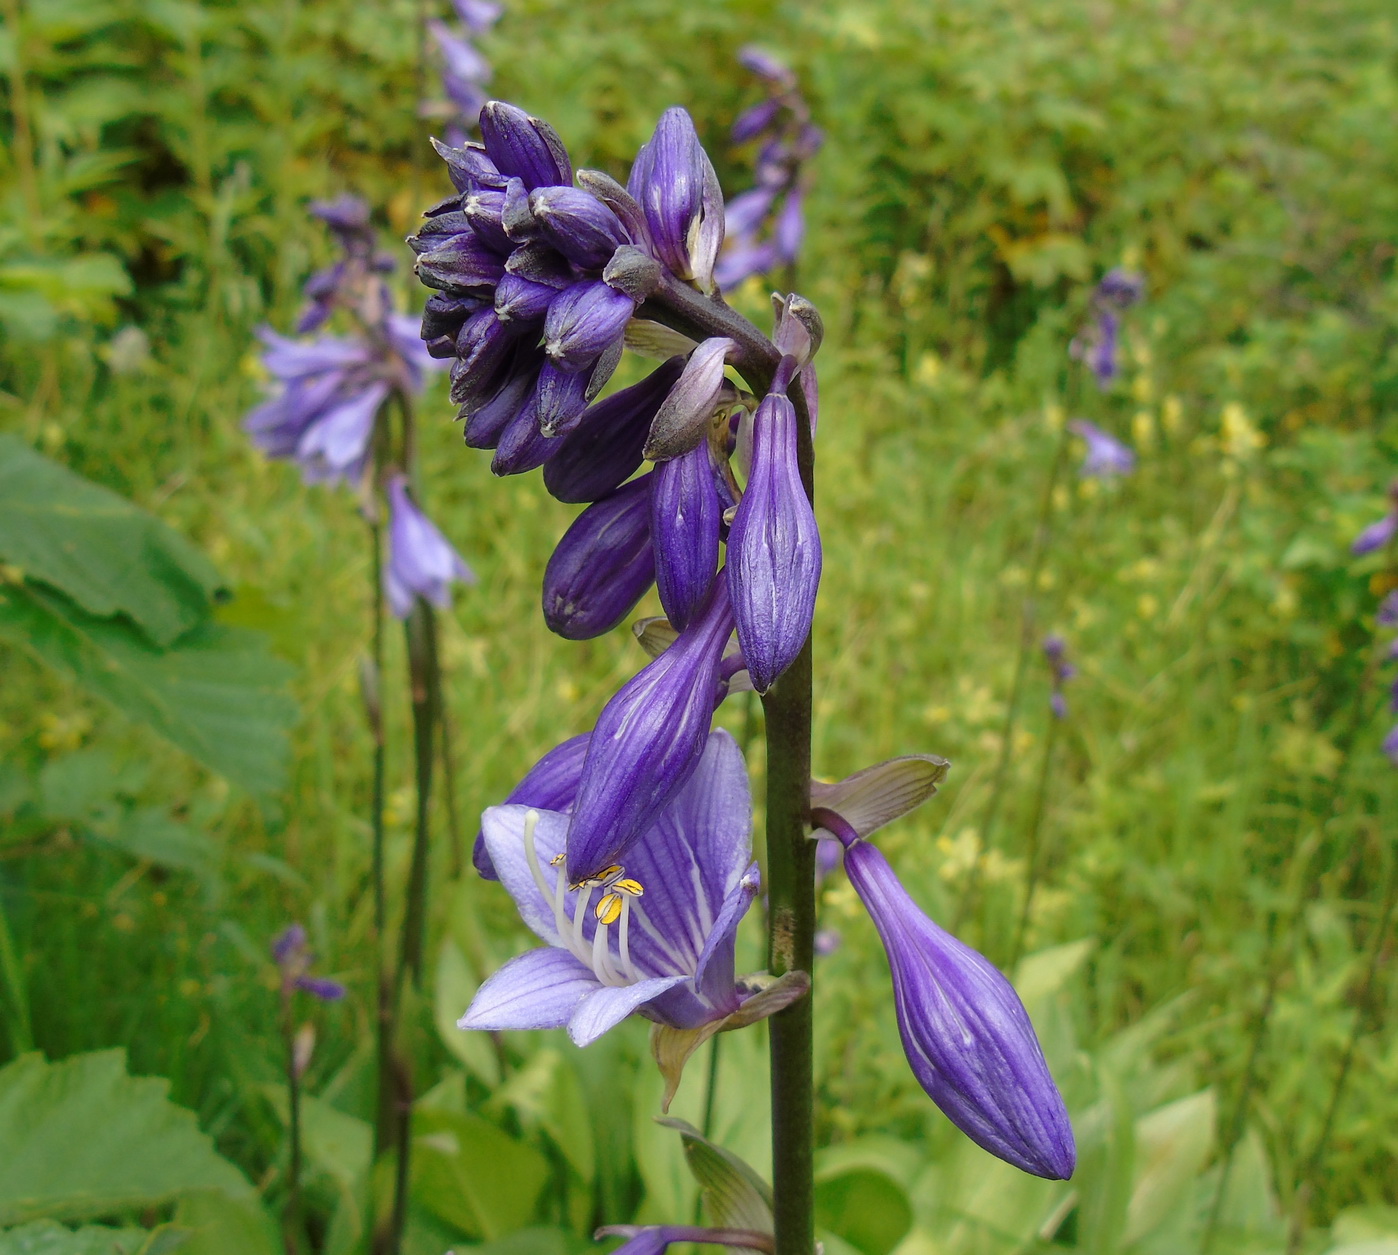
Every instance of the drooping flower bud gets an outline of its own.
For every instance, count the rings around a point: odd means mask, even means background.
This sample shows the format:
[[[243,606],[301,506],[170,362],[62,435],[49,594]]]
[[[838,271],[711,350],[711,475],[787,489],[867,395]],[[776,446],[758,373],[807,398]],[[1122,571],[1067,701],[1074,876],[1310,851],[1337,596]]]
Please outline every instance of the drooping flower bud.
[[[431,237],[425,229],[407,242],[416,249],[421,248],[415,266],[415,272],[422,283],[430,288],[446,289],[492,287],[504,272],[504,258],[490,249],[481,237],[471,230]]]
[[[864,840],[854,840],[845,849],[845,870],[873,920],[885,947],[892,972],[897,1020],[907,1058],[918,1082],[948,1118],[982,1148],[1029,1173],[1056,1181],[1069,1178],[1077,1155],[1065,1105],[1053,1081],[1028,1015],[1009,981],[988,960],[940,928],[917,907],[879,850]]]
[[[711,418],[724,393],[726,383],[724,372],[726,354],[736,348],[735,342],[725,337],[712,337],[701,342],[690,355],[679,378],[657,411],[647,438],[644,456],[648,459],[658,461],[674,457],[691,449],[704,438]]]
[[[529,197],[529,207],[545,238],[570,261],[584,269],[597,270],[604,266],[618,247],[631,242],[623,225],[614,212],[595,197],[580,188],[551,186],[532,191]]]
[[[506,272],[495,289],[494,308],[500,322],[522,324],[535,323],[544,319],[552,302],[559,296],[559,290]]]
[[[634,480],[582,512],[558,543],[546,569],[543,584],[543,613],[548,628],[567,639],[582,640],[602,635],[622,622],[656,577],[650,521],[651,474]]]
[[[703,611],[667,650],[623,686],[601,711],[590,745],[567,838],[567,875],[574,884],[612,864],[641,834],[692,773],[702,754],[713,714],[717,671],[732,627],[726,577],[720,571]]]
[[[797,460],[797,414],[787,396],[772,392],[761,402],[754,417],[752,465],[747,487],[736,511],[728,539],[729,570],[739,641],[755,689],[764,693],[797,656],[809,635],[822,566],[821,544],[815,516],[803,486]]]
[[[469,447],[479,449],[496,449],[503,434],[525,405],[531,402],[535,381],[530,372],[508,372],[502,385],[495,394],[478,407],[463,407],[458,417],[465,417],[464,443]]]
[[[550,750],[530,769],[505,798],[502,805],[518,804],[544,810],[568,812],[574,803],[587,747],[591,736],[589,732],[573,737]],[[483,830],[478,830],[473,846],[472,859],[474,867],[483,879],[499,880],[486,845]]]
[[[550,360],[562,371],[577,372],[593,364],[604,351],[621,340],[626,325],[634,311],[635,303],[631,297],[602,281],[591,281],[576,284],[557,295],[549,306],[544,327],[544,348]]]
[[[499,101],[490,101],[482,108],[480,126],[486,152],[503,175],[519,177],[529,191],[542,186],[572,184],[572,167],[562,140],[550,125],[515,106]]]
[[[409,497],[406,478],[400,474],[390,478],[388,485],[390,512],[388,561],[384,570],[384,586],[392,613],[399,618],[408,618],[416,598],[420,597],[441,609],[450,604],[450,585],[457,581],[474,583],[476,577],[450,543]]]
[[[620,359],[624,346],[619,337],[583,370],[567,371],[552,361],[546,361],[539,374],[536,395],[538,425],[543,435],[550,438],[561,437],[572,430],[581,419],[589,404],[609,379]]]
[[[506,181],[481,145],[468,144],[460,148],[453,148],[434,138],[430,141],[436,151],[446,164],[449,178],[458,192],[468,193],[481,186],[502,187]]]
[[[659,464],[652,475],[651,526],[655,549],[656,580],[661,602],[672,625],[683,630],[706,600],[718,563],[722,512],[709,445],[703,441],[688,453]]]
[[[724,216],[722,192],[711,163],[700,142],[689,114],[681,107],[671,107],[661,118],[651,139],[639,151],[628,182],[628,190],[643,209],[657,257],[677,278],[695,281],[705,292],[712,287],[713,265],[723,238]]]
[[[647,378],[590,406],[544,467],[545,487],[557,500],[568,503],[595,502],[614,490],[639,468],[646,436],[659,405],[681,373],[684,358],[675,357],[657,367]]]

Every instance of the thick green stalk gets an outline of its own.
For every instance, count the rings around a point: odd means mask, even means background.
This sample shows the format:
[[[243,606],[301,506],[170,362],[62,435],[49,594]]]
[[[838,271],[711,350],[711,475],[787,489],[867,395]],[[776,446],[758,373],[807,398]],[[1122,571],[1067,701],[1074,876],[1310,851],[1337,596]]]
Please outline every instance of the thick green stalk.
[[[437,663],[435,616],[432,607],[419,597],[405,625],[414,733],[416,800],[416,827],[406,895],[399,960],[399,983],[406,976],[416,989],[421,987],[423,973],[427,909],[427,876],[430,847],[430,807],[434,758]]]

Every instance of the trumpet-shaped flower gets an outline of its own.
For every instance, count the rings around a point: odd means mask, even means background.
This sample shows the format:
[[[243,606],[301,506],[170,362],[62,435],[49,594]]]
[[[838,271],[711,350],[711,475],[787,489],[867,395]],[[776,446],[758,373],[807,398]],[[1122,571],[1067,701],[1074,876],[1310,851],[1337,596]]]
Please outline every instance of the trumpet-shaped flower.
[[[569,822],[565,814],[516,805],[489,808],[483,818],[484,841],[494,868],[529,926],[546,945],[512,959],[482,985],[458,1026],[464,1029],[530,1029],[567,1027],[576,1044],[585,1046],[633,1012],[673,1029],[693,1030],[736,1013],[749,993],[734,977],[734,942],[737,926],[758,892],[758,871],[750,856],[751,806],[743,754],[727,732],[714,731],[688,781],[655,816],[645,835],[628,848],[625,861],[571,883],[563,867]]]
[[[405,476],[395,474],[387,484],[390,505],[389,554],[384,573],[384,587],[393,614],[401,619],[409,616],[416,598],[420,597],[439,608],[446,608],[450,601],[450,585],[456,581],[475,583],[474,574],[450,543],[409,497]]]
[[[1088,478],[1110,478],[1131,473],[1135,469],[1136,455],[1129,447],[1096,425],[1086,420],[1078,419],[1069,423],[1069,428],[1086,442],[1086,451],[1079,473]]]

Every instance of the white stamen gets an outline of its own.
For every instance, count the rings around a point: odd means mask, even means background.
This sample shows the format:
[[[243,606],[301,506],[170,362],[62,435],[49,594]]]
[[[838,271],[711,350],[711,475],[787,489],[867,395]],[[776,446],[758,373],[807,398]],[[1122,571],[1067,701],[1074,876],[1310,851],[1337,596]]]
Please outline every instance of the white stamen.
[[[635,983],[640,979],[631,958],[629,948],[629,933],[630,895],[622,895],[621,914],[618,927],[618,942],[621,971],[626,983]]]
[[[682,955],[648,918],[640,902],[638,900],[634,905],[638,921],[644,931],[655,943],[657,947],[670,961],[673,967],[672,974],[692,974],[697,966],[698,950],[688,957]]]
[[[591,966],[595,974],[602,983],[609,986],[624,984],[612,969],[609,960],[607,927],[599,921],[596,926],[592,945]]]
[[[553,903],[555,922],[561,936],[565,934],[566,920],[562,913],[559,900],[554,891],[550,889],[545,878],[539,861],[536,842],[536,830],[540,816],[536,810],[530,809],[524,819],[523,842],[527,860],[532,876],[546,903]],[[563,879],[561,875],[557,877],[557,883],[561,884]]]
[[[584,923],[593,888],[591,885],[585,885],[578,893],[574,903],[574,915],[571,948],[576,955],[585,962],[587,961],[584,934]]]

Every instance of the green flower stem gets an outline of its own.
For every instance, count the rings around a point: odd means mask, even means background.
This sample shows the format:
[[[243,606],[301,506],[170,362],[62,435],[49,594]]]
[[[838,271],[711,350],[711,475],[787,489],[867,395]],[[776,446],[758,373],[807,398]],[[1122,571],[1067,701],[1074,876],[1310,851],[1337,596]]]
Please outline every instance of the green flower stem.
[[[1033,899],[1042,870],[1041,832],[1060,720],[1057,716],[1051,716],[1046,736],[1026,848],[1026,888],[1006,969],[1012,973],[1023,952],[1028,926],[1031,919]]]
[[[305,1233],[303,1220],[301,1102],[300,1078],[297,1066],[291,990],[284,985],[281,998],[281,1025],[284,1040],[289,1117],[288,1122],[289,1154],[287,1203],[283,1215],[283,1237],[287,1255],[299,1255],[303,1249]]]

